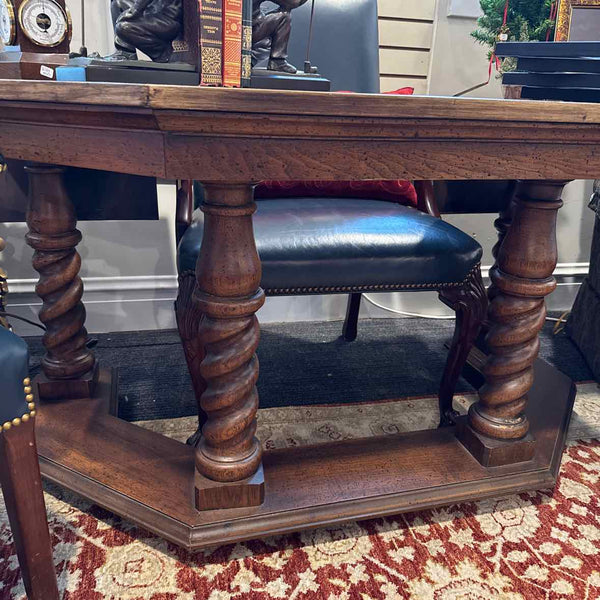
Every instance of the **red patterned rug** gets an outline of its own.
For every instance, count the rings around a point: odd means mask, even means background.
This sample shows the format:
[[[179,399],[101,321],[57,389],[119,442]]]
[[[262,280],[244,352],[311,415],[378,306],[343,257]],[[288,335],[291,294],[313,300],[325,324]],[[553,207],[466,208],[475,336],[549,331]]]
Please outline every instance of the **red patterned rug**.
[[[255,600],[287,599],[363,600],[403,598],[433,600],[600,598],[600,441],[581,437],[600,438],[600,389],[594,384],[580,384],[568,448],[564,455],[560,479],[554,491],[521,494],[502,499],[461,504],[435,510],[349,524],[335,529],[324,529],[188,553],[54,486],[48,486],[46,497],[60,589],[64,600]],[[272,425],[291,424],[304,414],[301,437],[309,439],[352,436],[353,414],[369,415],[372,431],[406,429],[407,402],[336,408],[336,420],[327,418],[332,408],[272,409],[277,413],[261,415],[261,426],[268,436],[262,438],[269,447],[280,445],[277,440],[267,440]],[[0,504],[0,599],[25,599],[3,504]],[[164,426],[173,432],[191,425],[182,419]],[[469,398],[463,397],[460,405],[467,406]]]

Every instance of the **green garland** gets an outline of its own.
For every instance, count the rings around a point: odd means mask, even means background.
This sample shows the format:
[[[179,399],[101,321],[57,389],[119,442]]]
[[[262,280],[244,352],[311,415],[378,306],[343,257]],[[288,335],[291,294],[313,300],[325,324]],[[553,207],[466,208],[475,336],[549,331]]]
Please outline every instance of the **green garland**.
[[[548,30],[554,28],[554,22],[549,18],[552,4],[552,0],[510,0],[507,19],[508,37],[509,41],[545,41]],[[489,46],[491,55],[502,29],[504,12],[506,0],[480,0],[480,5],[484,14],[478,19],[478,29],[472,32],[471,36],[484,45]]]

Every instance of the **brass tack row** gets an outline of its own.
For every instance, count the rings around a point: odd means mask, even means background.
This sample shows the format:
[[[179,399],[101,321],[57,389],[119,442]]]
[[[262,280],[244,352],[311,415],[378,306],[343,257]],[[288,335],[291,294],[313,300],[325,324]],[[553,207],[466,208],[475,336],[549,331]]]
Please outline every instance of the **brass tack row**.
[[[23,380],[25,398],[28,403],[28,408],[30,412],[25,414],[10,421],[5,422],[0,428],[0,432],[9,430],[13,427],[18,427],[21,423],[25,423],[36,416],[36,406],[33,401],[34,397],[32,393],[31,382],[30,378],[28,377]]]
[[[381,284],[358,286],[321,287],[287,288],[280,288],[266,289],[265,292],[268,295],[295,294],[299,293],[308,294],[313,293],[318,294],[334,292],[353,292],[378,291],[382,290],[391,291],[398,291],[414,289],[429,290],[437,290],[460,287],[466,284],[474,272],[480,267],[479,263],[470,271],[464,281],[447,283],[409,284],[400,285],[396,284]]]
[[[264,290],[267,295],[277,295],[288,294],[292,295],[300,293],[305,294],[319,294],[335,292],[357,292],[378,291],[382,290],[391,291],[399,291],[415,289],[438,291],[444,289],[461,287],[467,283],[475,272],[481,267],[478,263],[468,274],[464,280],[460,282],[398,285],[394,284],[385,284],[362,286],[317,287],[291,288],[272,288]],[[186,271],[180,275],[180,280],[183,276],[190,275],[194,275],[194,271]]]

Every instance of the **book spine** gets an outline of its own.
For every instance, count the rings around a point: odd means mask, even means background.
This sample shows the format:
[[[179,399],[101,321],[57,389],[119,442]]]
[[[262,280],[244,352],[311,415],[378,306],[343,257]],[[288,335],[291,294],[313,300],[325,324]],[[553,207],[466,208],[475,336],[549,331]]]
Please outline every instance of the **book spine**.
[[[250,87],[251,83],[252,59],[252,0],[243,0],[243,4],[242,25],[243,29],[242,48],[242,87]]]
[[[223,0],[223,85],[226,87],[241,87],[242,62],[242,0]]]
[[[201,85],[214,86],[221,86],[223,83],[222,67],[223,63],[223,41],[222,37],[223,27],[223,22],[222,0],[199,0],[200,22],[200,28],[199,37],[201,61],[201,76],[200,81]]]

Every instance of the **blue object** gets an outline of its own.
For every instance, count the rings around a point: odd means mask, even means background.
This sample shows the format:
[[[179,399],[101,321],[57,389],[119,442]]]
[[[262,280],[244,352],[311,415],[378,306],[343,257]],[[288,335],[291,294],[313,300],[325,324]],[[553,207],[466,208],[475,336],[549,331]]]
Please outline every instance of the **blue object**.
[[[27,344],[20,338],[7,329],[0,327],[0,426],[5,423],[29,413],[28,405],[24,388],[24,379],[28,377],[28,368],[29,356]]]
[[[79,66],[64,66],[56,68],[56,81],[86,82],[86,71],[85,67]]]
[[[445,285],[462,283],[481,259],[483,249],[474,239],[448,223],[408,207],[385,201],[349,198],[290,198],[258,201],[254,224],[256,243],[262,263],[262,286],[267,295],[303,293],[327,293],[328,288],[339,288],[331,292],[347,293],[352,291],[397,290],[417,285],[437,289]],[[194,271],[203,237],[204,216],[203,212],[185,233],[179,246],[178,263],[180,273]]]

